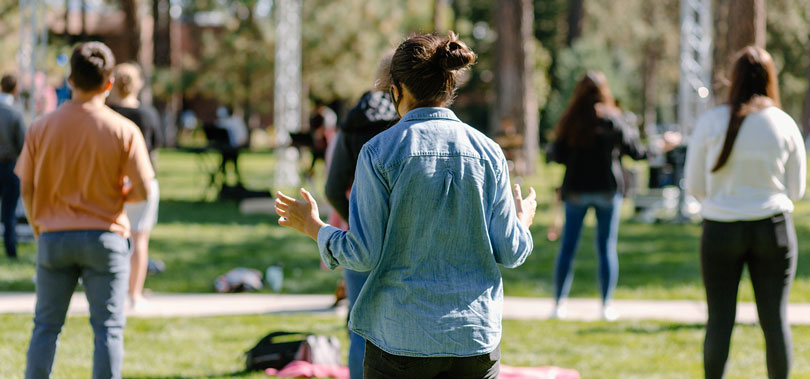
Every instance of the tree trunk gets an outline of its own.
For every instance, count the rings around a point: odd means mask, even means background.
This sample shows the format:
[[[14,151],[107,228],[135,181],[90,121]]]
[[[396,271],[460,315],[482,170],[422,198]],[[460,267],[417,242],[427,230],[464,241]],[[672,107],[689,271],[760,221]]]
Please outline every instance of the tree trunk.
[[[169,12],[169,0],[152,0],[153,27],[153,58],[155,67],[169,67],[171,64],[171,31],[170,27],[171,23]]]
[[[139,8],[139,1],[135,0],[120,0],[120,6],[125,15],[124,24],[124,32],[127,43],[127,56],[122,61],[130,60],[131,61],[138,62],[140,57],[141,39],[141,34]]]
[[[534,67],[533,6],[531,0],[497,0],[496,23],[497,35],[495,68],[496,74],[496,98],[491,131],[496,135],[505,135],[512,140],[523,141],[515,149],[514,156],[515,170],[518,175],[532,174],[539,147],[538,130],[538,109],[533,80]]]
[[[442,34],[447,32],[448,26],[446,21],[447,17],[448,0],[434,0],[433,28],[435,33]]]
[[[153,45],[152,43],[153,52],[152,56],[154,68],[172,68],[172,62],[171,52],[172,40],[170,10],[169,0],[152,0],[153,32],[152,31]],[[168,97],[158,98],[153,97],[153,104],[161,113],[164,142],[165,146],[175,146],[177,133],[176,121],[178,112],[182,99],[178,91],[176,91]],[[180,74],[179,70],[173,70],[174,77],[179,80]]]
[[[730,59],[728,46],[729,12],[730,0],[714,0],[713,5],[714,11],[713,15],[714,21],[713,35],[712,78],[712,90],[714,102],[718,103],[726,101],[726,93],[728,86],[728,69],[730,65]]]
[[[766,15],[765,0],[733,0],[729,7],[728,30],[728,50],[730,54],[734,55],[741,49],[749,45],[754,45],[763,48],[765,47],[766,27]]]
[[[574,42],[582,35],[582,24],[584,11],[583,0],[569,0],[568,5],[567,22],[568,20],[568,32],[566,36],[566,46],[571,47]]]
[[[806,139],[810,133],[810,66],[808,66],[806,73],[806,82],[808,83],[808,87],[807,91],[805,95],[801,119],[799,122],[800,127]],[[808,46],[808,54],[810,54],[810,46]]]
[[[69,18],[70,12],[69,8],[70,4],[70,0],[65,0],[64,26],[64,31],[63,35],[67,38],[70,35],[69,30]]]
[[[87,19],[86,0],[81,0],[80,3],[81,24],[80,35],[83,41],[87,36]]]
[[[643,98],[642,111],[645,133],[651,133],[654,129],[657,119],[657,100],[658,78],[658,63],[661,55],[659,41],[649,41],[645,47],[645,56],[643,78]]]
[[[655,132],[655,126],[657,119],[657,95],[658,73],[658,63],[660,59],[662,42],[659,34],[653,34],[643,45],[644,62],[643,63],[643,89],[642,94],[643,98],[642,109],[644,132],[648,134]],[[656,5],[652,2],[647,1],[642,4],[642,14],[645,24],[652,26],[655,25],[655,15]]]

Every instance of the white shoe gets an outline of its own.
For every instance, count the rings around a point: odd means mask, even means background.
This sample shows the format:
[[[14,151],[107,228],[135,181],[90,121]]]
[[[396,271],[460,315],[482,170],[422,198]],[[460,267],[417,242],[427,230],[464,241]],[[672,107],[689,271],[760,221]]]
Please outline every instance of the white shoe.
[[[128,301],[128,307],[131,312],[136,314],[144,312],[147,307],[148,309],[148,301],[142,296],[129,296]]]
[[[609,305],[604,305],[601,312],[601,316],[602,320],[607,321],[615,321],[619,318],[619,314],[618,312],[613,306]]]
[[[559,319],[557,320],[565,319],[567,315],[567,309],[566,305],[562,303],[557,303],[554,307],[550,316],[550,319]]]

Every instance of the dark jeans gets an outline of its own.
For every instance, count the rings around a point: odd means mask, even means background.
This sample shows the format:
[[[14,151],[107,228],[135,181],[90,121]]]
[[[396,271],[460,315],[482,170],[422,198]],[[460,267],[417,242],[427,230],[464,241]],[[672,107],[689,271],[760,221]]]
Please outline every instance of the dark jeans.
[[[796,272],[797,254],[797,239],[791,215],[786,212],[763,220],[731,222],[704,221],[701,243],[701,260],[702,274],[706,290],[709,316],[704,344],[704,369],[706,378],[722,378],[728,356],[730,340],[735,321],[738,286],[744,265],[748,266],[755,297],[760,324],[765,336],[767,369],[770,378],[788,378],[792,352],[790,327],[786,319],[786,311],[790,286]]]
[[[20,195],[20,183],[18,178],[13,171],[17,160],[9,162],[0,162],[0,196],[2,199],[0,206],[0,217],[2,220],[4,231],[3,237],[6,254],[10,257],[17,257],[16,212],[18,202]]]
[[[390,354],[382,350],[367,340],[365,349],[364,370],[364,378],[369,379],[402,378],[439,378],[492,379],[498,377],[499,370],[500,348],[496,348],[492,353],[468,357],[409,357]]]
[[[554,276],[555,286],[555,300],[559,302],[568,297],[573,278],[573,263],[586,214],[589,208],[594,208],[597,222],[596,239],[596,250],[598,258],[598,275],[603,303],[610,301],[618,280],[619,266],[616,248],[622,200],[621,195],[613,193],[582,193],[568,195],[564,201],[565,207],[565,219],[559,253],[556,260]]]

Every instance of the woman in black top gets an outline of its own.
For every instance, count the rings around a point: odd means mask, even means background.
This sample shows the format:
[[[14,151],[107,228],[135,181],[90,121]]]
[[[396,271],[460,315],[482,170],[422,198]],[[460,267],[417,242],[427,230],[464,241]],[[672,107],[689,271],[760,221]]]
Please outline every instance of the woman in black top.
[[[109,101],[109,106],[116,111],[134,122],[142,132],[154,166],[153,149],[161,143],[160,122],[157,112],[153,107],[141,104],[138,98],[139,93],[143,86],[140,70],[136,65],[124,63],[116,66],[114,74],[115,79],[113,89]],[[141,310],[146,305],[143,301],[143,289],[147,271],[149,235],[157,220],[159,196],[159,189],[156,177],[152,182],[148,200],[142,202],[125,204],[125,209],[130,221],[130,226],[133,243],[133,252],[131,258],[130,283],[129,290],[129,305],[132,310],[137,311]]]
[[[639,139],[637,130],[625,123],[608,87],[604,74],[590,70],[577,84],[574,94],[556,127],[556,138],[549,153],[549,158],[566,166],[561,192],[565,207],[565,218],[560,249],[555,266],[555,306],[552,318],[564,318],[566,313],[564,302],[568,295],[573,277],[572,266],[584,219],[589,208],[594,208],[597,221],[597,236],[596,240],[602,303],[602,319],[614,320],[619,316],[609,304],[618,279],[618,261],[616,248],[620,211],[624,186],[620,159],[623,154],[637,160],[645,158],[646,152]]]

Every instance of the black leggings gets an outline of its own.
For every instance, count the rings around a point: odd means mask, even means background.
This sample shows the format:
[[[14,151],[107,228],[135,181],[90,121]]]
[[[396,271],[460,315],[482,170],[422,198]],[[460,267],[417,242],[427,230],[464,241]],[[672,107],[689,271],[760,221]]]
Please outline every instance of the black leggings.
[[[797,251],[797,242],[795,230],[790,213],[784,213],[763,220],[730,222],[704,221],[701,243],[701,263],[703,280],[705,284],[709,314],[704,345],[704,370],[706,378],[722,378],[728,356],[729,346],[736,315],[737,291],[744,264],[747,264],[753,286],[759,319],[765,337],[767,364],[769,378],[788,378],[792,354],[791,330],[786,318],[789,289],[796,271]]]

